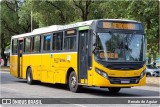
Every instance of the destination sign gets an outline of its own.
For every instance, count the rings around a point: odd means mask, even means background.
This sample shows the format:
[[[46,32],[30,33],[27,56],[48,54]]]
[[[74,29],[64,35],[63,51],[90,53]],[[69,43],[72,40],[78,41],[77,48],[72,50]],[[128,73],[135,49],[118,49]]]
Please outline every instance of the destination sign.
[[[66,32],[66,36],[76,35],[76,30],[74,29],[70,30],[67,30]]]
[[[142,25],[139,23],[130,23],[126,22],[128,23],[124,22],[99,22],[98,27],[101,28],[114,29],[119,29],[132,30],[142,30]]]
[[[75,30],[71,30],[67,31],[67,34],[74,34],[75,32]]]
[[[99,54],[100,58],[104,58],[108,57],[110,59],[118,59],[118,54],[116,53],[108,53],[100,52],[100,56]]]

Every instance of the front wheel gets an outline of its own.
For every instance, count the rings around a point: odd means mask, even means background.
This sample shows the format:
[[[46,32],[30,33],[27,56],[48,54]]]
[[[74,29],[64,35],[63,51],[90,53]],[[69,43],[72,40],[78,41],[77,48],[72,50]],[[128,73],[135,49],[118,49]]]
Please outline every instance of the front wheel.
[[[119,92],[121,88],[115,87],[110,87],[108,88],[110,93],[118,93]]]
[[[69,87],[70,91],[75,92],[75,93],[80,91],[80,88],[83,86],[78,85],[78,80],[75,72],[73,70],[70,74],[69,78],[69,82],[68,80],[69,84],[68,82]]]

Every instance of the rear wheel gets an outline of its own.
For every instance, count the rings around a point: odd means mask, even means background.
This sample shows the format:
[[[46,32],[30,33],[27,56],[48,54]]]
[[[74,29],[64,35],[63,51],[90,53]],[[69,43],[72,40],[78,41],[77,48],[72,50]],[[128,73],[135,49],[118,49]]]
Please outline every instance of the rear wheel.
[[[118,93],[119,92],[121,88],[115,87],[110,87],[108,88],[110,93]]]
[[[75,72],[73,70],[70,74],[68,83],[70,91],[75,92],[75,93],[80,91],[80,88],[83,86],[79,85],[78,84],[78,80]]]
[[[32,84],[34,83],[33,76],[32,77],[32,72],[31,68],[28,68],[27,72],[27,76],[26,80],[27,78],[27,83],[31,85]]]

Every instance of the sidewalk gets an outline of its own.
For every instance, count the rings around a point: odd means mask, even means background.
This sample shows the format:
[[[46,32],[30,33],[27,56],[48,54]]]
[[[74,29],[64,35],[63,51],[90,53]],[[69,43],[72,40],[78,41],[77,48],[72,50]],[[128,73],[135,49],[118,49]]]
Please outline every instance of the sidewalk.
[[[9,73],[10,70],[9,66],[4,67],[6,66],[0,66],[0,71],[8,71]]]
[[[149,86],[160,87],[160,77],[146,77],[146,85]],[[8,73],[10,69],[8,68],[10,67],[7,67],[1,66],[1,69],[0,70],[3,71],[8,71]]]
[[[160,87],[160,77],[146,77],[146,85],[151,86],[153,86]]]

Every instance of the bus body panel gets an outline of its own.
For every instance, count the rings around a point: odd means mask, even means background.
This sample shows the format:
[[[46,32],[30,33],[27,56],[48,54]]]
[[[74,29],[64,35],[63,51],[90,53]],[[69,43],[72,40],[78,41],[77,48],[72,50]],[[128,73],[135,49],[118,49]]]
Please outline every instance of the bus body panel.
[[[93,77],[94,79],[93,74],[94,70],[89,70],[88,71],[88,79],[87,83],[88,81],[87,85],[90,86],[94,85],[93,84]],[[93,67],[91,68],[93,69]]]
[[[34,54],[30,55],[30,64],[27,65],[30,65],[31,69],[32,69],[33,77],[34,80],[41,80],[41,54]],[[28,56],[27,54],[26,56]],[[25,70],[24,72],[26,72]],[[24,57],[25,57],[25,56],[24,55]],[[26,68],[26,70],[27,70],[27,69]]]
[[[54,72],[54,83],[61,83],[65,84],[67,79],[66,78],[67,72],[69,68],[75,69],[74,70],[76,73],[77,75],[77,52],[69,52],[67,53],[52,53],[51,68],[51,69],[55,69],[53,70]]]
[[[16,55],[11,55],[10,58],[10,74],[16,77],[18,77],[18,71],[17,73],[18,67],[18,62],[17,64],[18,60],[18,56]]]
[[[36,80],[40,80],[42,82],[57,83],[61,83],[65,84],[66,82],[66,78],[67,72],[69,68],[73,68],[77,75],[77,52],[69,53],[62,53],[56,54],[58,53],[39,54],[26,54],[22,56],[23,58],[23,71],[22,75],[23,74],[22,78],[26,79],[26,72],[28,67],[30,67],[32,69],[33,79]],[[12,68],[11,70],[11,74],[17,77],[16,75],[17,69],[12,70],[15,67],[10,67]],[[15,61],[15,60],[13,60],[13,56],[11,57],[12,61]],[[14,59],[17,58],[18,57],[14,57]]]
[[[30,66],[31,68],[30,60],[30,56],[28,55],[22,55],[23,60],[22,63],[23,63],[22,66],[23,64],[22,69],[23,67],[22,74],[23,74],[22,78],[26,78],[26,72],[28,67]]]

